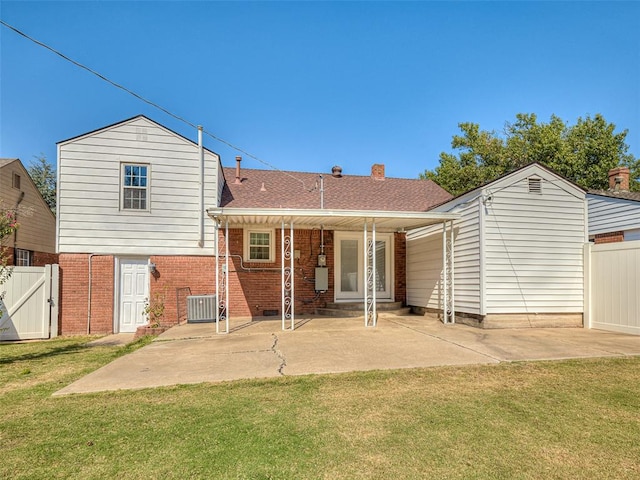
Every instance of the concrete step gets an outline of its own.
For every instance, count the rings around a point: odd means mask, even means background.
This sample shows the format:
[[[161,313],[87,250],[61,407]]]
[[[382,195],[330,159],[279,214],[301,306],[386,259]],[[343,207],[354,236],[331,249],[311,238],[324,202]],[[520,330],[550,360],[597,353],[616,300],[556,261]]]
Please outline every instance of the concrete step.
[[[352,310],[361,311],[364,309],[364,302],[328,302],[325,308],[335,310],[354,311]],[[378,302],[376,306],[377,311],[390,311],[402,309],[402,302]]]
[[[360,304],[360,308],[356,310],[328,308],[317,308],[315,311],[316,315],[321,316],[338,318],[341,317],[364,317],[364,308]],[[396,315],[406,315],[410,313],[410,307],[406,307],[404,308],[399,308],[391,310],[377,308],[378,315],[383,315],[387,314]]]

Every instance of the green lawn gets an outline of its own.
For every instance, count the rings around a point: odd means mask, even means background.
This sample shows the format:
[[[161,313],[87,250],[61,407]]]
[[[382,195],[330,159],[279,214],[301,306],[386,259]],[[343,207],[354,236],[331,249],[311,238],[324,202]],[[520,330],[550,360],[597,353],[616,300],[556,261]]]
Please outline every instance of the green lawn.
[[[84,347],[85,337],[42,342],[0,345],[0,478],[78,478],[167,479],[206,478],[289,479],[396,478],[493,478],[516,479],[640,478],[640,358],[608,359],[454,367],[297,377],[57,397],[50,397],[56,390],[123,353],[120,347]]]

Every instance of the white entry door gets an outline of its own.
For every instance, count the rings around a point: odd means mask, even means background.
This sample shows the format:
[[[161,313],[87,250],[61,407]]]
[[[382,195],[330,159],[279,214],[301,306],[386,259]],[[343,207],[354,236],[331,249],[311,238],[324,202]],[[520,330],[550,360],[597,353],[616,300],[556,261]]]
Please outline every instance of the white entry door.
[[[364,241],[362,233],[347,232],[335,232],[335,276],[334,280],[336,300],[355,301],[364,300],[365,283],[363,274],[364,258]],[[375,277],[376,289],[377,300],[392,300],[392,282],[393,274],[391,253],[393,248],[392,234],[377,234],[375,251],[376,259],[376,273]]]
[[[120,259],[119,263],[120,269],[119,281],[120,287],[119,332],[135,332],[138,326],[145,324],[147,320],[144,314],[145,303],[149,293],[149,271],[147,259]]]

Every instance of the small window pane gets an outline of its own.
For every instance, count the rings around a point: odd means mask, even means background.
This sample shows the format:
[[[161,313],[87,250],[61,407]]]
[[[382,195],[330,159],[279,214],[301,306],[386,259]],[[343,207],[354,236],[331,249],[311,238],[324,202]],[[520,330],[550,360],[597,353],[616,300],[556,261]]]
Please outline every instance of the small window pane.
[[[123,209],[143,210],[147,210],[147,185],[148,187],[147,177],[148,167],[139,165],[125,165],[123,169],[124,173],[123,178],[123,190],[122,194],[123,202]]]
[[[249,260],[271,260],[271,236],[270,232],[249,232]]]
[[[31,266],[31,252],[27,250],[21,249],[15,249],[15,266]]]

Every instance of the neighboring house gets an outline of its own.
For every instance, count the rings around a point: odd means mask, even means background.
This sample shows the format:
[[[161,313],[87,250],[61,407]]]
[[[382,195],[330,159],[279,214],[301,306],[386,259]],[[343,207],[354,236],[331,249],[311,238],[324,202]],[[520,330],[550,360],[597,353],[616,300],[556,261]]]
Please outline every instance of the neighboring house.
[[[57,263],[56,246],[55,248],[56,222],[55,217],[43,198],[19,159],[0,159],[0,205],[5,209],[14,209],[17,213],[17,219],[20,226],[14,234],[4,239],[2,245],[10,265],[21,266],[40,266]]]
[[[457,321],[487,328],[519,326],[582,326],[584,305],[583,248],[587,239],[585,191],[541,165],[534,163],[457,197],[437,207],[432,211],[458,213],[462,216],[454,222],[454,245],[450,253],[454,258],[453,306]],[[439,252],[443,250],[441,228],[429,227],[410,232],[407,237],[407,304],[419,311],[441,312],[443,289],[441,284],[442,268]]]
[[[630,169],[626,167],[619,167],[609,171],[609,190],[590,190],[587,195],[588,211],[589,239],[597,244],[636,240],[640,240],[640,192],[629,192]]]
[[[307,313],[336,302],[406,302],[405,230],[457,219],[458,215],[426,210],[452,197],[432,181],[386,178],[383,165],[373,165],[371,176],[343,175],[338,167],[325,174],[242,169],[239,156],[234,167],[222,169],[219,156],[142,115],[58,143],[58,249],[62,274],[61,334],[133,331],[145,321],[143,310],[147,299],[164,298],[166,321],[175,324],[186,305],[181,294],[187,287],[192,295],[217,294],[218,311],[228,316],[259,317],[276,314],[288,319],[299,313]]]

